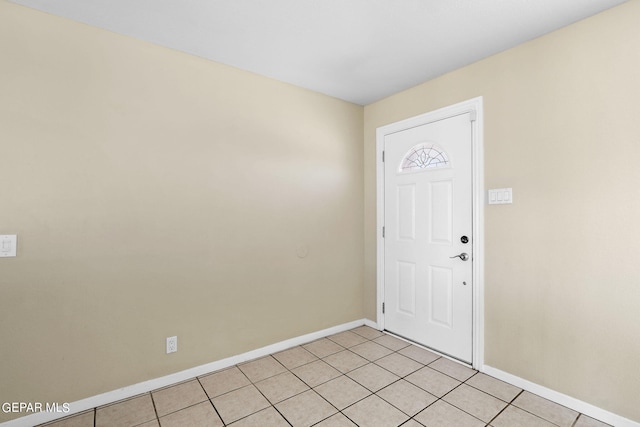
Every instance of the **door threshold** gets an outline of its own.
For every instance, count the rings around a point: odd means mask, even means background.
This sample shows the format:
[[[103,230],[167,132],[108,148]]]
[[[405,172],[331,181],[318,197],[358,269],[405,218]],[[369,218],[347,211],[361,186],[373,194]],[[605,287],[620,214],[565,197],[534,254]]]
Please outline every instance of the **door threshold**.
[[[472,364],[464,361],[442,352],[424,345],[415,341],[409,339],[390,331],[386,330],[381,331],[386,334],[416,346],[423,349],[427,350],[439,356],[447,359],[472,369],[475,369]]]

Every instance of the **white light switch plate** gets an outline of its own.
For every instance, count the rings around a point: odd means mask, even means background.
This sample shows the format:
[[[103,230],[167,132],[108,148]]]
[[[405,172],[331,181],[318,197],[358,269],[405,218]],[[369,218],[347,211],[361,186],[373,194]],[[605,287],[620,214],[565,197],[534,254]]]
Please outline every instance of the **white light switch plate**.
[[[16,257],[17,251],[17,235],[0,235],[0,257]]]
[[[512,188],[502,188],[500,189],[492,189],[488,190],[488,204],[509,204],[513,203]]]

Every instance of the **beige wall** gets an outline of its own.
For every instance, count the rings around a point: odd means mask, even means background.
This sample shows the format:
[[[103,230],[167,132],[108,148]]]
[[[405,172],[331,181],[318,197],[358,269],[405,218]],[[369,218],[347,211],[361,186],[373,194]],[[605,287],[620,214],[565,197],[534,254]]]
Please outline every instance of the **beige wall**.
[[[485,188],[513,187],[514,204],[485,207],[486,257],[486,343],[485,358],[486,364],[640,422],[640,370],[636,367],[640,358],[640,59],[640,32],[638,28],[640,1],[635,0],[614,9],[365,107],[365,311],[368,318],[375,318],[375,131],[377,127],[477,96],[484,96],[485,130]]]
[[[0,234],[19,234],[19,257],[0,260],[0,402],[69,402],[171,373],[363,317],[363,163],[362,156],[363,108],[352,104],[184,54],[0,1]],[[164,353],[165,337],[178,335],[179,352],[169,356]],[[304,245],[309,255],[300,259],[295,252]],[[0,421],[10,418],[0,412]]]
[[[640,4],[637,0],[366,107],[360,107],[197,58],[23,8],[0,0],[0,233],[19,234],[19,257],[0,260],[0,401],[72,401],[233,355],[287,338],[363,317],[375,319],[375,128],[476,96],[485,96],[485,187],[514,187],[514,205],[486,207],[486,364],[639,421],[637,397],[640,392],[640,321],[640,197],[640,123],[639,34],[636,23]],[[164,355],[164,338],[179,335],[179,353]],[[306,259],[295,256],[301,245],[310,248]]]

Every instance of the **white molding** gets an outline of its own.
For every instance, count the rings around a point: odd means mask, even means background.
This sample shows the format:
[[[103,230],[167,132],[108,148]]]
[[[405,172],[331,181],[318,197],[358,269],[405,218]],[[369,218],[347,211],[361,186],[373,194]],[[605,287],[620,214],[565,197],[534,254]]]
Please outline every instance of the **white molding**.
[[[484,365],[481,370],[486,374],[554,402],[598,420],[616,427],[640,427],[640,423],[628,419],[585,402],[567,395],[545,387],[490,366]]]
[[[275,353],[325,337],[361,326],[366,325],[376,328],[375,323],[366,319],[361,319],[286,340],[244,353],[161,377],[146,381],[70,403],[70,412],[64,414],[52,412],[39,412],[1,423],[1,427],[29,427],[86,411],[90,409],[112,403],[203,375],[241,363]]]
[[[382,160],[382,153],[384,149],[384,140],[386,135],[444,119],[469,112],[476,115],[472,125],[473,191],[473,238],[472,242],[473,258],[473,281],[474,285],[473,304],[473,343],[472,366],[477,368],[484,365],[484,203],[484,162],[483,99],[481,96],[466,101],[377,128],[376,133],[376,159],[377,235],[377,309],[377,323],[380,330],[384,330],[384,316],[382,312],[382,304],[384,300],[384,240],[381,233],[384,222],[384,164]]]
[[[485,205],[484,166],[484,121],[483,98],[479,97],[469,101],[476,115],[472,128],[473,190],[473,200],[472,204],[473,214],[473,239],[472,243],[473,257],[473,268],[474,292],[473,305],[474,317],[472,366],[477,367],[484,365],[484,276],[485,255],[484,210]]]
[[[382,330],[382,329],[378,324],[378,323],[368,319],[364,319],[364,325],[378,330]]]
[[[384,211],[384,164],[383,160],[384,142],[387,126],[376,128],[376,207],[377,211],[376,216],[376,293],[376,320],[380,330],[384,330],[385,326],[385,321],[382,309],[382,305],[384,301],[384,277],[385,273],[384,264],[384,240],[382,236],[382,231],[385,224]]]

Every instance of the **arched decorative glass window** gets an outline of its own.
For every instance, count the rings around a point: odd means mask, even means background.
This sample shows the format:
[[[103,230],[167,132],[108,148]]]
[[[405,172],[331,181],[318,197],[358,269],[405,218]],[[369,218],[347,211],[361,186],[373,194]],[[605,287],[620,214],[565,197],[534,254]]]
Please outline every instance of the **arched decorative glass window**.
[[[421,143],[411,148],[404,157],[400,166],[400,172],[409,172],[423,169],[448,167],[450,162],[446,152],[435,144],[431,143]]]

